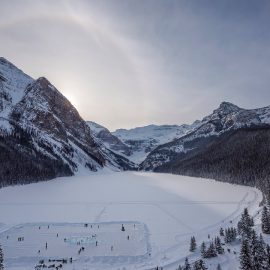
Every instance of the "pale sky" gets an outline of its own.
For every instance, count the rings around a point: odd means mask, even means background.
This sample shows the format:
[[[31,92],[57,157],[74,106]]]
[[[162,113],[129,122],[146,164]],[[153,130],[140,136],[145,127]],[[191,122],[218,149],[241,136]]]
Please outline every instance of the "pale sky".
[[[107,127],[111,130],[153,124],[175,124],[190,123],[210,113],[223,101],[230,101],[241,107],[252,108],[270,105],[270,1],[228,0],[213,1],[203,0],[123,0],[69,1],[53,0],[49,1],[35,0],[0,0],[0,55],[12,62],[34,78],[45,76],[72,102],[84,119],[94,121]]]

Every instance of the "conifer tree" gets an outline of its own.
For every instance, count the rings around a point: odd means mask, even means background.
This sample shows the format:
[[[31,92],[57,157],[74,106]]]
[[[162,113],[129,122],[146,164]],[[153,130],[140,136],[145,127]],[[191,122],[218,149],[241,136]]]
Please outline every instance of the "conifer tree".
[[[266,234],[270,234],[270,217],[268,209],[265,205],[263,208],[261,220],[262,232]]]
[[[242,214],[240,221],[238,223],[238,231],[242,238],[246,239],[250,239],[252,231],[252,227],[254,224],[253,220],[250,216],[248,212],[247,208],[245,208],[243,213]]]
[[[226,243],[229,243],[235,241],[235,240],[237,236],[237,232],[236,228],[232,227],[230,228],[225,229],[225,235],[224,239]]]
[[[270,247],[267,243],[266,248],[266,255],[267,259],[266,264],[266,269],[270,269]]]
[[[221,265],[219,263],[217,266],[217,270],[222,270]]]
[[[205,258],[209,258],[216,257],[217,255],[217,254],[214,243],[212,242],[211,242],[206,252],[205,257]]]
[[[0,246],[0,270],[4,270],[4,264],[3,266],[4,258],[3,251],[1,245]]]
[[[220,231],[220,236],[224,236],[224,230],[221,226]]]
[[[190,247],[189,251],[192,252],[194,252],[195,251],[197,246],[196,241],[194,236],[192,236],[191,239],[190,243]]]
[[[262,240],[259,240],[256,232],[253,229],[250,244],[251,257],[252,261],[252,266],[254,270],[262,270],[266,264],[266,256]]]
[[[253,269],[252,266],[251,254],[250,253],[249,243],[247,239],[243,239],[242,242],[240,254],[240,269],[243,270],[251,270]]]
[[[204,259],[206,255],[206,247],[205,242],[202,242],[201,247],[201,255]]]
[[[216,237],[215,240],[215,248],[218,254],[220,254],[220,255],[224,253],[224,250],[221,244],[221,241],[219,237]]]
[[[185,266],[184,264],[183,270],[191,270],[191,264],[190,266],[187,256],[185,260]]]
[[[196,261],[194,264],[193,270],[206,270],[207,268],[205,265],[204,261],[200,259],[201,260]]]

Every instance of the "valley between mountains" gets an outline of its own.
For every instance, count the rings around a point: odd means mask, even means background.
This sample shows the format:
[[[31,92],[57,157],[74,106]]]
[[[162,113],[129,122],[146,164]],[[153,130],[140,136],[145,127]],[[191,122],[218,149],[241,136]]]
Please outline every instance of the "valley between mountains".
[[[195,120],[192,124],[154,125],[111,131],[90,119],[83,119],[69,100],[44,77],[33,79],[2,56],[0,62],[0,238],[5,257],[5,269],[15,270],[48,268],[79,269],[116,269],[180,269],[187,257],[193,264],[201,258],[200,249],[189,251],[189,239],[194,236],[198,244],[210,245],[221,230],[237,226],[245,208],[253,219],[253,227],[257,234],[262,232],[261,223],[262,207],[270,198],[270,106],[256,109],[243,109],[229,102],[223,102],[211,113],[200,120]],[[240,233],[233,241],[227,242],[222,238],[224,253],[205,260],[209,270],[216,270],[219,264],[224,269],[230,270],[239,269]],[[270,243],[269,235],[264,234],[264,242]]]

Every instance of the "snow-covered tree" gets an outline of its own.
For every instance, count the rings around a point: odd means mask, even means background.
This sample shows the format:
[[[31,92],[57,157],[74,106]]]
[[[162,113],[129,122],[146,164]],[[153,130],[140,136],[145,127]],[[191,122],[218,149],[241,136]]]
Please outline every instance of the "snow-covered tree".
[[[243,270],[253,270],[252,266],[251,251],[250,253],[249,243],[247,239],[243,239],[242,242],[240,254],[240,269]]]
[[[220,236],[224,236],[224,230],[221,226],[220,231]]]
[[[195,251],[197,246],[196,241],[194,236],[191,237],[191,238],[189,251],[192,252],[194,252]]]
[[[266,269],[270,269],[270,247],[267,243],[266,248],[266,257],[267,255]]]
[[[195,261],[193,268],[193,270],[206,270],[207,268],[205,265],[204,261],[200,259],[201,260]]]
[[[211,242],[207,250],[206,249],[205,258],[209,258],[216,257],[217,255],[217,254],[214,243],[212,242]]]
[[[226,243],[230,243],[234,241],[235,241],[235,240],[237,236],[237,232],[236,228],[233,227],[225,229],[225,234],[224,239]]]
[[[0,270],[4,270],[4,265],[3,264],[4,258],[3,251],[1,245],[0,246]]]
[[[223,254],[224,252],[224,250],[221,244],[221,241],[219,237],[216,237],[215,240],[215,248],[218,254]]]
[[[265,251],[264,247],[264,243],[262,238],[259,239],[254,229],[252,232],[250,244],[251,258],[252,262],[252,266],[254,270],[261,270],[265,269],[266,261],[267,260]]]
[[[250,216],[248,212],[247,208],[245,208],[243,213],[242,214],[240,221],[238,223],[238,231],[241,236],[246,239],[250,239],[252,231],[252,226],[254,225],[254,221],[253,220]]]
[[[261,224],[262,228],[262,232],[266,234],[270,234],[270,217],[268,209],[266,206],[264,206],[262,211]]]
[[[201,255],[204,259],[206,255],[206,247],[205,242],[202,242],[201,247]]]
[[[187,256],[185,260],[185,266],[184,264],[183,270],[191,270],[191,266],[189,262]]]

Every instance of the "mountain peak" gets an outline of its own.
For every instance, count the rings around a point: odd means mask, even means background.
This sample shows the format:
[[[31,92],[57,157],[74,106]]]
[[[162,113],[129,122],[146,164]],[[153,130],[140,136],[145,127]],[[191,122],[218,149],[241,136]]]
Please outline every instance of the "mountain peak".
[[[217,113],[225,115],[241,110],[242,109],[232,103],[228,102],[222,102],[216,110],[214,110],[214,114]]]
[[[10,62],[8,60],[3,57],[0,57],[0,62],[5,63]]]
[[[0,57],[0,66],[1,66],[6,69],[8,70],[13,69],[17,70],[23,73],[20,69],[16,67],[13,63],[9,61],[5,58],[4,57]]]
[[[236,111],[234,110],[239,110],[240,108],[234,104],[229,102],[225,102],[225,101],[220,104],[218,109],[225,110],[231,110]]]

